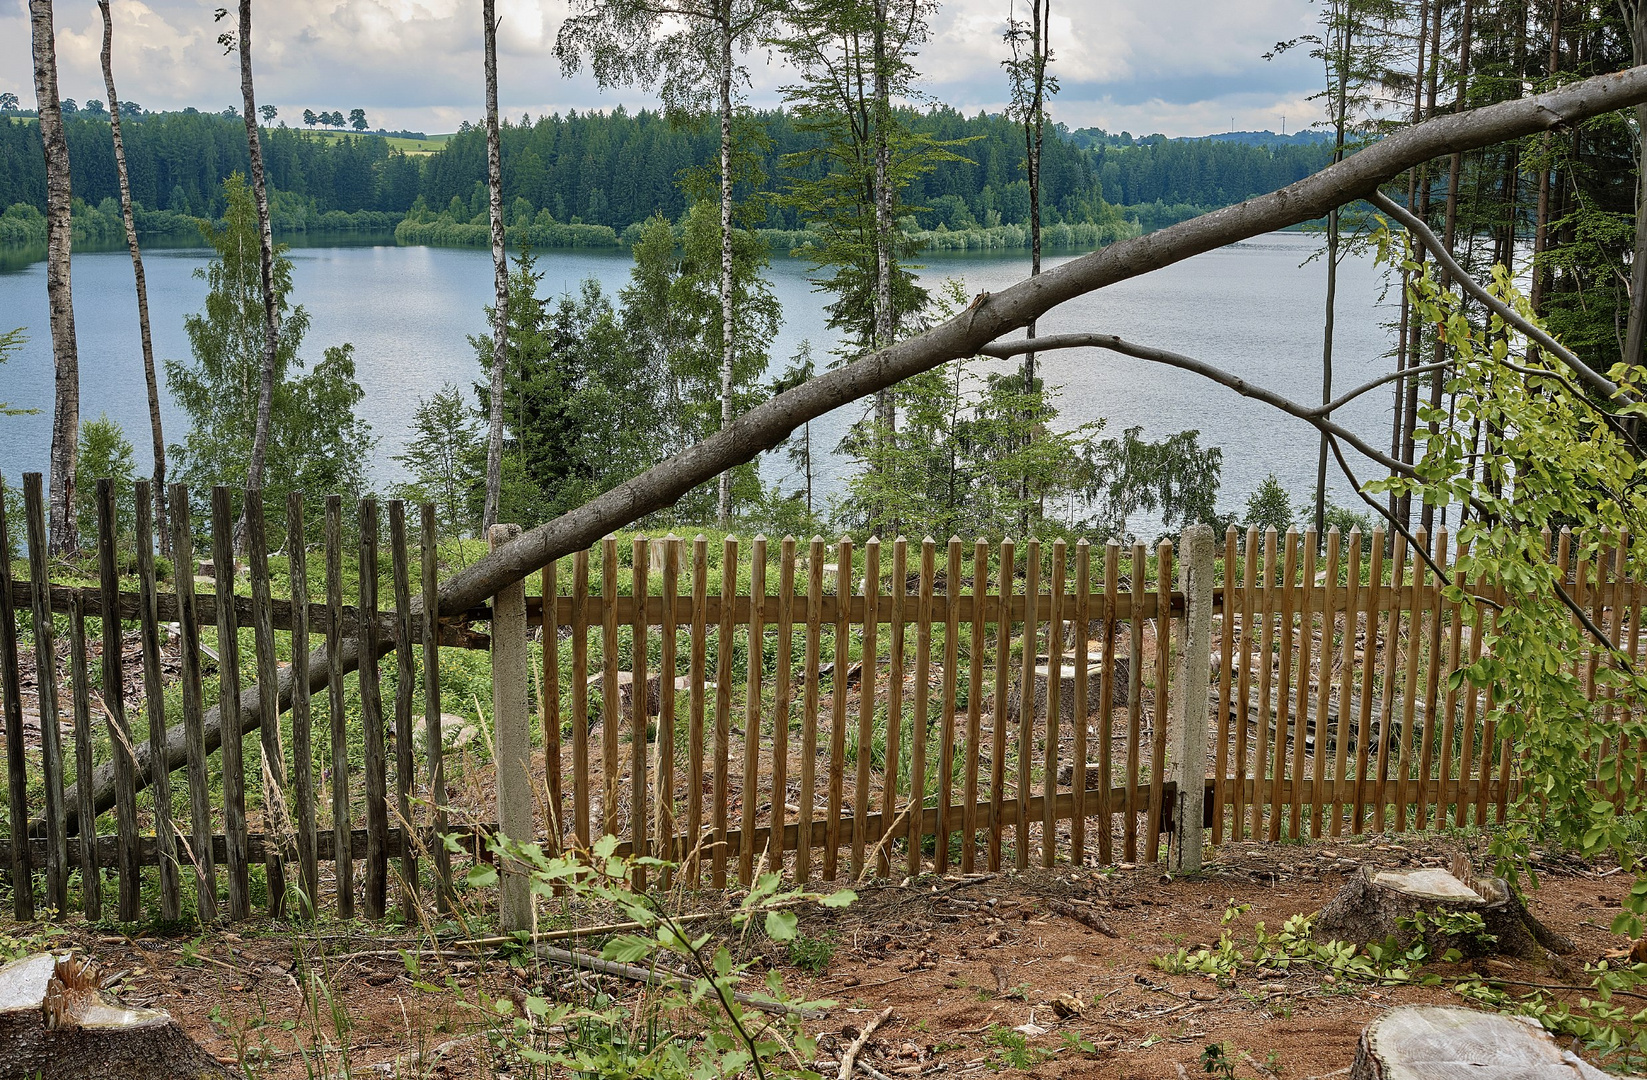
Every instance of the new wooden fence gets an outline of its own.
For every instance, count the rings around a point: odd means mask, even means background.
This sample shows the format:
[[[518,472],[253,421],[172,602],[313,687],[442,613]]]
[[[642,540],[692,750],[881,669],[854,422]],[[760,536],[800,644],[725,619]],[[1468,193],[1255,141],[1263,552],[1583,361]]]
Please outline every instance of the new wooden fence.
[[[1399,536],[1228,533],[1214,589],[1211,684],[1185,688],[1178,674],[1186,602],[1172,546],[968,542],[613,540],[544,568],[524,606],[531,645],[477,635],[490,610],[446,614],[413,604],[413,586],[434,595],[443,559],[432,507],[421,507],[414,538],[403,503],[326,499],[317,531],[293,495],[281,536],[270,538],[259,492],[212,491],[205,522],[192,520],[189,491],[171,489],[173,574],[161,582],[147,485],[137,485],[130,537],[119,537],[113,488],[98,485],[97,586],[53,585],[40,477],[24,477],[24,551],[12,551],[0,498],[0,680],[6,748],[9,871],[14,914],[102,912],[104,871],[112,870],[118,919],[154,917],[247,918],[257,898],[273,913],[329,906],[343,917],[453,901],[451,856],[435,836],[455,830],[473,851],[498,820],[487,738],[447,752],[455,726],[530,725],[533,837],[555,850],[586,847],[603,833],[676,864],[689,883],[720,887],[772,867],[796,879],[1159,859],[1185,813],[1201,815],[1212,841],[1425,829],[1501,819],[1514,785],[1514,749],[1497,736],[1488,697],[1447,677],[1480,655],[1484,635],[1442,597],[1433,574]],[[1639,647],[1640,588],[1624,577],[1621,543],[1581,560],[1565,535],[1554,552],[1585,610],[1634,657]],[[493,646],[501,662],[492,677],[531,683],[490,699],[443,700],[441,650]],[[1203,752],[1169,755],[1170,695],[1212,718]],[[253,695],[267,717],[252,748],[243,737],[209,738],[216,715],[236,717]],[[333,655],[352,645],[363,659],[356,675],[308,670],[317,643]],[[113,804],[88,815],[83,797],[105,772]],[[387,588],[380,599],[380,515],[387,510]],[[235,563],[237,504],[246,508],[243,571]],[[214,589],[197,593],[196,538]],[[1450,544],[1443,530],[1426,547],[1445,565]],[[1596,657],[1573,658],[1593,693]],[[134,692],[125,624],[135,622]],[[501,661],[530,654],[531,673]],[[345,605],[346,569],[359,581]]]

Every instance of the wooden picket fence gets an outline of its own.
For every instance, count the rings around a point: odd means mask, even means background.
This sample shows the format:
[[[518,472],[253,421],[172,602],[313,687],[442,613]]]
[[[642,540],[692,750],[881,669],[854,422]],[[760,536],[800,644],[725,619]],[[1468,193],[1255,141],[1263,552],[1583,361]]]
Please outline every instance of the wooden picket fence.
[[[101,918],[103,871],[114,870],[119,920],[139,919],[149,884],[157,918],[179,920],[189,895],[200,920],[248,918],[258,890],[273,914],[331,907],[342,917],[453,902],[453,858],[437,837],[458,833],[470,858],[496,830],[507,770],[446,747],[462,709],[501,746],[528,746],[533,822],[523,835],[556,851],[586,848],[602,834],[675,865],[667,880],[721,887],[773,868],[795,879],[1160,860],[1188,814],[1198,814],[1212,841],[1394,832],[1501,820],[1515,786],[1515,749],[1497,736],[1488,696],[1447,676],[1480,656],[1482,642],[1402,536],[1227,533],[1217,584],[1186,599],[1172,544],[855,542],[613,540],[544,567],[519,625],[487,609],[451,614],[413,604],[413,585],[434,596],[441,563],[433,507],[421,507],[414,539],[403,503],[387,502],[389,597],[379,600],[380,506],[369,498],[354,507],[347,553],[343,500],[329,496],[315,545],[296,494],[286,505],[286,597],[276,597],[260,493],[214,489],[206,528],[214,592],[197,592],[189,491],[171,489],[173,575],[162,589],[147,485],[137,485],[133,535],[121,539],[112,487],[98,485],[97,588],[51,585],[41,478],[24,482],[26,580],[17,579],[0,498],[0,679],[6,746],[9,876],[16,918],[75,910]],[[1586,561],[1563,534],[1553,551],[1580,602],[1632,657],[1639,651],[1640,588],[1623,574],[1622,542]],[[486,701],[442,702],[441,650],[492,647],[494,673],[513,682]],[[1213,678],[1205,688],[1182,685],[1185,604],[1211,604]],[[238,736],[209,743],[209,704],[234,717],[252,693],[266,716],[253,753]],[[1174,694],[1183,716],[1205,706],[1212,717],[1203,753],[1168,752]],[[357,675],[309,668],[314,639],[361,656]],[[135,622],[143,693],[127,694],[122,623]],[[234,596],[236,502],[245,507],[245,596]],[[113,805],[88,815],[79,796],[108,772]],[[304,557],[318,546],[326,580],[312,589]],[[1450,558],[1446,531],[1423,543],[1438,564]],[[242,626],[249,627],[254,681],[242,679]],[[359,574],[354,604],[344,605],[345,564]],[[1594,655],[1573,658],[1594,693]],[[176,672],[164,668],[167,627],[175,638]],[[181,722],[167,718],[168,684]]]

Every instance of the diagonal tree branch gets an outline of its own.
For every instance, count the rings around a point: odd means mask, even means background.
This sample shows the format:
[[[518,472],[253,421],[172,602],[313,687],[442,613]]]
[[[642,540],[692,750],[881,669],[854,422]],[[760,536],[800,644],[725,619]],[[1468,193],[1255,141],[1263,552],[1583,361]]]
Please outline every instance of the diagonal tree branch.
[[[779,445],[801,424],[949,361],[978,353],[993,341],[1037,319],[1067,300],[1260,234],[1319,218],[1335,207],[1374,195],[1379,185],[1428,160],[1544,132],[1647,101],[1647,65],[1567,84],[1547,93],[1438,117],[1399,131],[1339,163],[1278,191],[1082,256],[981,300],[967,311],[929,331],[824,374],[745,413],[711,437],[482,558],[447,581],[437,594],[440,611],[463,611],[484,602],[500,588],[539,570],[546,562],[590,545],[607,533],[667,507],[692,488]],[[333,658],[321,647],[310,658],[310,688],[323,688],[334,666],[348,672],[359,663],[358,644],[350,641]],[[105,764],[94,775],[95,806],[113,805],[113,773]],[[228,719],[228,730],[250,731],[262,722],[261,712],[254,703]],[[180,729],[167,744],[164,767],[175,770],[186,763],[186,750]],[[216,707],[205,719],[209,746],[221,740],[226,719]],[[289,669],[280,677],[279,700],[289,701],[293,683]],[[146,779],[152,770],[146,746],[139,748],[138,774]],[[71,790],[65,801],[72,819],[81,793]],[[245,703],[261,699],[254,686],[241,696]],[[421,597],[413,605],[415,618],[424,607]]]

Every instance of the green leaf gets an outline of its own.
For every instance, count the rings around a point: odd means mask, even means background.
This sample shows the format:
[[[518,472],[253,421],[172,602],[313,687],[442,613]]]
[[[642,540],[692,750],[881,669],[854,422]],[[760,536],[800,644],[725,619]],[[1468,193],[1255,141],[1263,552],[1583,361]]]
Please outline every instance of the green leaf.
[[[798,918],[793,911],[777,910],[766,913],[765,930],[768,937],[775,941],[793,941],[797,935]]]
[[[602,956],[606,959],[622,963],[634,963],[649,957],[659,944],[653,939],[641,937],[633,934],[622,934],[614,937],[607,942],[602,951]]]
[[[498,876],[496,870],[491,866],[482,864],[472,868],[466,876],[466,883],[473,888],[484,888],[493,886],[498,882]]]
[[[851,890],[841,890],[823,897],[819,901],[820,905],[827,908],[843,908],[858,900],[857,894]]]

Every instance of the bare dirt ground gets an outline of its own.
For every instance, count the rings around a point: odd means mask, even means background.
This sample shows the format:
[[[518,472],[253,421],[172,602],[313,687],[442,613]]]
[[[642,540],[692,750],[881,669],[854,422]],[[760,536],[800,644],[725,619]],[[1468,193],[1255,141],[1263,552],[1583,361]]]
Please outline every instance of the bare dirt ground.
[[[823,972],[804,974],[771,942],[744,944],[780,968],[791,992],[838,1001],[825,1018],[806,1025],[819,1038],[818,1070],[833,1076],[842,1047],[872,1016],[891,1006],[892,1018],[871,1038],[862,1061],[884,1076],[975,1075],[1016,1069],[1000,1032],[1032,1024],[1019,1064],[1038,1077],[1176,1078],[1203,1075],[1199,1056],[1208,1043],[1223,1043],[1242,1080],[1298,1080],[1345,1075],[1361,1028],[1386,1008],[1409,1002],[1459,1003],[1448,987],[1340,985],[1311,970],[1240,979],[1222,988],[1207,978],[1164,975],[1150,961],[1179,947],[1216,943],[1227,902],[1252,905],[1229,929],[1248,940],[1256,921],[1276,930],[1290,915],[1318,910],[1360,866],[1444,865],[1458,844],[1441,840],[1395,844],[1376,836],[1359,841],[1296,845],[1227,844],[1201,878],[1174,881],[1149,868],[1042,870],[864,886],[858,903],[838,911],[805,911],[800,931],[835,948]],[[80,928],[50,939],[52,948],[77,947],[99,961],[126,1002],[166,1008],[212,1052],[258,1079],[344,1075],[335,1056],[321,1072],[299,1050],[344,1029],[352,1076],[485,1077],[515,1075],[487,1049],[484,1017],[473,1007],[485,997],[518,1001],[528,994],[556,995],[572,980],[564,969],[518,969],[480,952],[425,956],[415,977],[399,952],[417,941],[390,928],[251,924],[190,939],[133,937]],[[1578,952],[1553,969],[1494,959],[1475,961],[1477,973],[1518,983],[1580,984],[1582,966],[1624,943],[1606,929],[1631,883],[1627,874],[1547,858],[1529,906],[1537,917],[1578,944]],[[1106,937],[1051,909],[1055,901],[1083,899],[1118,936]],[[306,969],[324,975],[332,1003],[304,995]],[[1080,999],[1085,1011],[1060,1020],[1051,1003],[1065,993]],[[1470,973],[1470,967],[1436,964],[1425,970],[1444,976]],[[606,981],[609,991],[628,996],[634,988]],[[720,897],[698,896],[699,908],[714,908]]]

